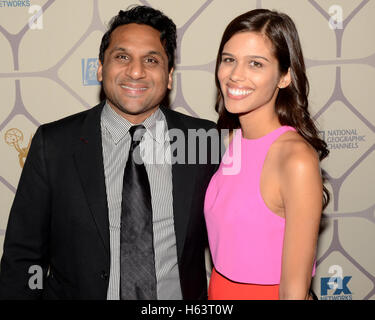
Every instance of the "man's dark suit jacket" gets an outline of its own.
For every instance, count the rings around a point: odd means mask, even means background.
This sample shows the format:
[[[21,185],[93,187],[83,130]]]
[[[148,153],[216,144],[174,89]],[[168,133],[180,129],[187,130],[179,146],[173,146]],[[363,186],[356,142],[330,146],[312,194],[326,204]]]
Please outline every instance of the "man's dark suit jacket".
[[[102,151],[101,127],[100,122],[104,101],[97,106],[91,109],[52,123],[40,126],[35,135],[20,180],[8,221],[0,272],[0,298],[5,299],[106,299],[109,281],[110,261],[109,221]],[[205,192],[211,177],[217,168],[218,164],[172,164],[173,205],[179,272],[183,299],[206,299],[207,295],[204,249],[207,243],[207,237],[203,212],[203,207]],[[169,129],[178,128],[188,137],[188,129],[211,129],[216,125],[209,121],[190,117],[162,107]],[[33,265],[42,266],[44,275],[43,290],[29,288],[29,279],[35,273],[29,273],[29,268]],[[207,148],[210,160],[210,144]]]

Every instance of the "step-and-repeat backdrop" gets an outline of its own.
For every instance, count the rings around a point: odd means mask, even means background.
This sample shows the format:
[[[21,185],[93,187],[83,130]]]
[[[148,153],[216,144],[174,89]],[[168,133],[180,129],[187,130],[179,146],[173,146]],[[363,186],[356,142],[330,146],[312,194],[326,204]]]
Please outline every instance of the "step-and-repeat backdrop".
[[[295,21],[301,37],[311,85],[310,101],[312,114],[330,150],[330,157],[321,164],[329,176],[328,187],[332,195],[332,200],[324,215],[324,229],[320,235],[317,260],[317,272],[313,284],[314,289],[320,299],[375,299],[375,194],[375,107],[375,43],[373,34],[375,29],[375,0],[238,0],[234,1],[214,0],[110,0],[0,0],[0,240],[1,256],[7,220],[22,168],[34,133],[39,125],[89,108],[99,102],[100,85],[96,79],[99,44],[110,18],[133,4],[149,5],[161,10],[174,19],[178,29],[178,56],[171,101],[174,109],[194,116],[217,120],[214,108],[215,93],[214,78],[214,63],[220,39],[225,26],[237,15],[255,8],[277,9],[290,15]]]

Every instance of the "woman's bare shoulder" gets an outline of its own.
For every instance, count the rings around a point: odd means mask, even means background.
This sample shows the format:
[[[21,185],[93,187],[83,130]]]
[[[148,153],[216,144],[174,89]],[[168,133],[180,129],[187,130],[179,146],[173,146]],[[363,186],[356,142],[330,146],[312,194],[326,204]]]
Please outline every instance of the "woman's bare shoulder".
[[[277,156],[278,162],[281,168],[288,171],[292,170],[294,173],[297,170],[307,170],[316,169],[319,165],[319,160],[318,155],[316,151],[301,135],[293,131],[289,131],[284,134],[275,142],[273,146],[273,150],[274,156]]]

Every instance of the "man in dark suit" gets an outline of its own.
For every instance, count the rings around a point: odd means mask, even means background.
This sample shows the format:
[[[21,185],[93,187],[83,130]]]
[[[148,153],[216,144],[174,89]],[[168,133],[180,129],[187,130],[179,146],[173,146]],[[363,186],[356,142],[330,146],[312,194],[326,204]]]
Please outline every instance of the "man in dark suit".
[[[0,297],[4,299],[126,299],[126,284],[123,279],[129,270],[123,270],[123,229],[124,202],[126,198],[124,168],[128,166],[130,149],[134,142],[130,132],[132,126],[142,124],[144,132],[140,143],[145,155],[163,154],[168,161],[143,163],[147,174],[152,206],[153,263],[157,289],[154,297],[158,299],[205,299],[207,295],[204,250],[207,242],[203,212],[205,190],[217,166],[218,159],[211,154],[211,143],[197,146],[198,135],[191,139],[191,131],[207,132],[215,127],[214,123],[184,115],[161,106],[161,102],[171,87],[176,43],[176,28],[173,22],[159,11],[139,5],[127,11],[122,11],[112,20],[108,32],[103,36],[99,58],[98,78],[102,83],[107,99],[94,108],[39,127],[34,137],[21,177],[8,222],[0,271]],[[128,299],[148,299],[140,293],[143,288],[129,288],[136,293]],[[144,276],[140,268],[133,270],[135,276]],[[205,163],[197,163],[204,152]],[[139,201],[134,207],[143,207]]]

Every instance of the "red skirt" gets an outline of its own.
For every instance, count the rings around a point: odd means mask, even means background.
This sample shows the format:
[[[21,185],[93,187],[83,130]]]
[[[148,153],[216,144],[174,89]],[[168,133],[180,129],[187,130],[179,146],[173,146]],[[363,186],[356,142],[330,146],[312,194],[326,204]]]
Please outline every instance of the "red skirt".
[[[235,282],[228,279],[220,274],[213,268],[209,285],[208,294],[208,299],[211,300],[279,300],[279,285],[268,285],[248,284]]]

